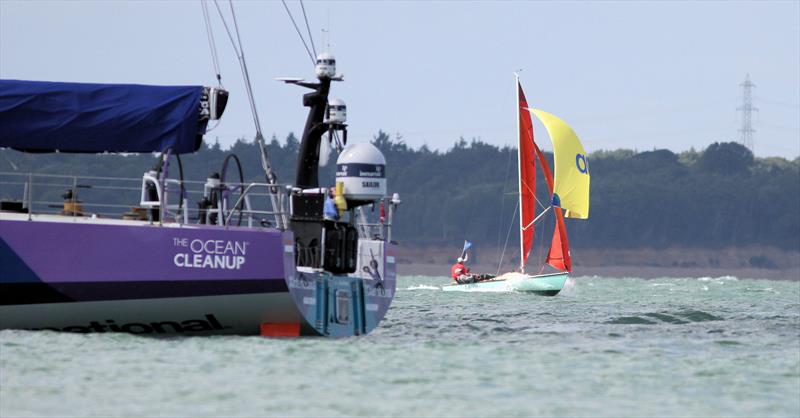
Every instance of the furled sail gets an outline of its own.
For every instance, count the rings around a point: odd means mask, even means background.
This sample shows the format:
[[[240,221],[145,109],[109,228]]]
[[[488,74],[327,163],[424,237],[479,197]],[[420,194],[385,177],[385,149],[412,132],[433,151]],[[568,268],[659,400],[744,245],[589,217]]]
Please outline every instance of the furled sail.
[[[519,147],[518,152],[519,176],[520,216],[520,240],[521,262],[520,268],[523,272],[525,263],[529,255],[534,236],[534,227],[533,222],[535,217],[536,205],[535,199],[536,177],[533,130],[532,120],[527,108],[528,107],[525,95],[519,82],[517,80],[518,94]]]
[[[553,206],[559,207],[565,210],[563,216],[570,218],[577,218],[586,219],[589,215],[589,201],[590,179],[588,160],[584,149],[578,137],[569,125],[556,116],[538,109],[529,110],[541,120],[548,132],[554,147],[554,166],[555,176],[553,190]]]
[[[174,153],[195,152],[201,144],[208,118],[201,118],[201,97],[204,93],[203,86],[152,86],[125,84],[102,84],[5,80],[0,80],[0,147],[8,147],[31,152],[64,152],[87,153],[118,152],[161,152],[170,147]]]

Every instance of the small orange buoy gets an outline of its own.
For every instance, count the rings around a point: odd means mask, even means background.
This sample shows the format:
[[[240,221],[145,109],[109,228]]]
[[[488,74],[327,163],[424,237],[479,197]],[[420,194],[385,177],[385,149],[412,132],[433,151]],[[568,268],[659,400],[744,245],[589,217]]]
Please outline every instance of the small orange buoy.
[[[261,323],[260,328],[260,335],[266,337],[298,337],[300,334],[300,323]]]

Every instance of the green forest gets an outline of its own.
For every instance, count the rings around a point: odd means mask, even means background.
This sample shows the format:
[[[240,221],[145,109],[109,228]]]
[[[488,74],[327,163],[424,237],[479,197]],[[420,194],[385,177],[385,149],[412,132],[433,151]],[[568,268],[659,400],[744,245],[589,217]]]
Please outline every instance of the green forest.
[[[690,150],[676,154],[668,150],[637,151],[629,150],[597,151],[589,154],[591,181],[591,207],[589,220],[567,220],[571,246],[578,248],[664,248],[668,247],[709,248],[767,246],[800,251],[800,157],[791,161],[781,158],[755,158],[749,150],[737,142],[713,143],[702,151]],[[499,247],[508,237],[513,244],[517,228],[509,228],[516,213],[516,148],[492,146],[479,140],[459,140],[448,150],[439,153],[424,146],[416,150],[380,131],[371,141],[386,155],[389,193],[398,192],[403,202],[396,216],[394,238],[407,245],[459,247],[465,238],[480,246]],[[25,154],[10,150],[0,150],[0,172],[39,173],[138,178],[157,161],[153,155],[101,155]],[[186,179],[203,180],[211,173],[220,171],[224,157],[233,152],[241,159],[247,181],[263,181],[258,148],[252,141],[240,140],[226,150],[216,144],[204,145],[199,152],[182,157]],[[269,157],[281,183],[293,183],[299,142],[291,133],[283,142],[274,137],[268,143]],[[334,183],[335,155],[320,171],[321,184],[330,186]],[[547,200],[544,179],[540,172],[537,183],[542,199]],[[0,196],[10,198],[8,187]]]

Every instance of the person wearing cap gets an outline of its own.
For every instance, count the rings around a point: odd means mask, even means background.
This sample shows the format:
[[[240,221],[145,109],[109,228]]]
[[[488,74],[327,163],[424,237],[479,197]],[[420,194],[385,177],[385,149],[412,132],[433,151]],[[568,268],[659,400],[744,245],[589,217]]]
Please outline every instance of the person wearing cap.
[[[463,284],[472,283],[494,279],[495,276],[490,274],[481,274],[471,273],[468,267],[466,267],[464,263],[468,260],[468,255],[464,253],[464,257],[458,257],[457,262],[451,268],[451,275],[452,279],[451,284]]]
[[[457,261],[451,268],[451,275],[453,283],[460,283],[464,282],[464,279],[471,277],[470,271],[468,267],[466,267],[464,263],[467,261],[468,256],[466,254],[465,257],[466,258],[458,257]]]

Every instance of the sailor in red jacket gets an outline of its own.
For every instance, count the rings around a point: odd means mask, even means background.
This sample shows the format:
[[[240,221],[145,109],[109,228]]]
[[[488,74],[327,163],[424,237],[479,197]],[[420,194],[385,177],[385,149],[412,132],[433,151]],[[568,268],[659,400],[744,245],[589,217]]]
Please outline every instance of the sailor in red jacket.
[[[451,267],[451,275],[453,283],[459,282],[459,278],[463,276],[468,277],[470,276],[470,270],[464,264],[467,260],[468,256],[465,255],[465,258],[459,257],[456,264]]]

